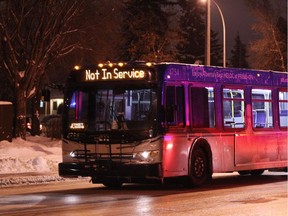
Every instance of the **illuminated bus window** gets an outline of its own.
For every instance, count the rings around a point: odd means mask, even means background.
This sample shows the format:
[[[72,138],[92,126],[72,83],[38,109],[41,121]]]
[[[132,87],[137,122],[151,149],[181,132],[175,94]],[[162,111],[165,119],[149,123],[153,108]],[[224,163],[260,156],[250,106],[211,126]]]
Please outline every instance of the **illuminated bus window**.
[[[166,122],[171,125],[185,126],[184,125],[185,120],[184,97],[184,90],[183,86],[167,86],[166,89],[166,99],[165,116]]]
[[[280,127],[287,127],[288,125],[288,93],[287,89],[286,91],[281,91],[280,89],[279,94],[279,111],[280,123]]]
[[[263,89],[252,89],[252,101],[253,121],[254,125],[253,123],[254,128],[272,128],[273,126],[272,101],[272,96],[271,90]]]
[[[192,127],[197,128],[211,128],[215,127],[215,118],[214,97],[214,88],[210,87],[194,87],[190,89],[191,105],[192,123]]]
[[[88,111],[88,107],[84,104],[88,104],[84,102],[88,100],[88,98],[87,93],[85,93],[81,91],[75,91],[71,99],[70,104],[69,115],[71,123],[72,122],[76,122],[84,120],[84,119],[86,116]]]
[[[156,94],[157,93],[153,92],[149,89],[145,90],[145,89],[141,90],[131,90],[132,100],[132,114],[133,114],[129,120],[133,120],[142,121],[147,119],[147,118],[151,113],[152,106],[155,106],[156,100],[157,102]]]
[[[245,127],[244,108],[244,90],[242,89],[232,89],[224,88],[223,91],[223,109],[224,127],[227,128],[243,128]]]

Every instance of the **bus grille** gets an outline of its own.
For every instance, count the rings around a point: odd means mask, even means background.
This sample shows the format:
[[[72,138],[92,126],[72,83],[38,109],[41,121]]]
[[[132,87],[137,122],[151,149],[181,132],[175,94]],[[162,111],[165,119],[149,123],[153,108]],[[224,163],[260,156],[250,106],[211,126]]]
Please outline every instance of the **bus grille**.
[[[110,160],[123,162],[130,161],[133,159],[133,154],[121,153],[91,153],[90,150],[74,150],[71,156],[72,157],[76,159],[83,160],[83,158],[86,162],[90,162],[104,160]]]

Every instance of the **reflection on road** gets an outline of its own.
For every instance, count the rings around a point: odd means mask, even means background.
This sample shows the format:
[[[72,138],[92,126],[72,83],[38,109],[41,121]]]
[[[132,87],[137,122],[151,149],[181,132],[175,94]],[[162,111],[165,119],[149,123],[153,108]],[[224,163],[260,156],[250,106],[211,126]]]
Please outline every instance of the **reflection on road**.
[[[192,213],[196,215],[209,215],[213,213],[215,215],[247,215],[247,211],[253,215],[283,215],[287,216],[287,173],[266,173],[262,176],[255,177],[249,176],[240,176],[236,174],[217,175],[213,176],[213,181],[208,185],[198,188],[187,189],[180,185],[125,185],[121,188],[117,190],[108,189],[100,185],[94,185],[87,182],[64,182],[56,184],[40,185],[20,187],[1,188],[0,203],[0,215],[66,215],[141,215],[186,215]]]
[[[136,201],[136,204],[135,209],[137,213],[137,215],[148,214],[150,212],[151,208],[151,202],[153,202],[153,199],[151,197],[147,196],[143,196],[139,197]]]

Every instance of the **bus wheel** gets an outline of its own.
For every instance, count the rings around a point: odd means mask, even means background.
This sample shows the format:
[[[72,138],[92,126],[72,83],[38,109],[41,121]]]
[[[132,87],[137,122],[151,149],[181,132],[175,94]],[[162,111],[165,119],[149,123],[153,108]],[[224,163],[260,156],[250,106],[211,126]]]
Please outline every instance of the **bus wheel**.
[[[107,179],[103,181],[102,184],[107,187],[110,188],[120,188],[122,186],[123,182],[117,179]]]
[[[254,176],[259,176],[263,174],[265,170],[263,169],[259,169],[257,170],[252,170],[251,169],[250,174]]]
[[[210,175],[207,156],[206,155],[204,151],[200,148],[198,148],[192,152],[192,155],[190,160],[189,173],[189,185],[194,186],[199,186],[205,183],[211,176],[208,175]]]

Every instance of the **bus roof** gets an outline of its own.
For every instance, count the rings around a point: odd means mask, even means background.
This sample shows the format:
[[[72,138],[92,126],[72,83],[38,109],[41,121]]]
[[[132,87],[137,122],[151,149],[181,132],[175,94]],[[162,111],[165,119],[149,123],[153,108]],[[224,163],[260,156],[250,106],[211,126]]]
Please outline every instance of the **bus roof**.
[[[195,65],[191,64],[173,63],[165,63],[156,64],[160,67],[164,67],[164,81],[189,81],[218,83],[231,84],[259,85],[262,86],[272,86],[287,87],[288,81],[288,73],[286,72],[267,71],[261,70],[244,69],[232,68],[226,68],[213,66]]]
[[[268,86],[287,87],[288,83],[288,72],[283,72],[247,69],[231,68],[226,68],[214,66],[208,66],[191,64],[167,62],[157,63],[151,63],[139,62],[135,62],[121,63],[121,65],[118,63],[100,64],[76,69],[69,75],[70,82],[91,84],[96,83],[118,82],[122,83],[126,81],[128,83],[137,81],[144,82],[157,82],[158,78],[164,81],[177,81],[198,82],[215,83],[232,84],[249,85]]]

